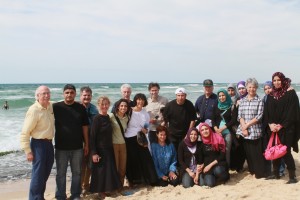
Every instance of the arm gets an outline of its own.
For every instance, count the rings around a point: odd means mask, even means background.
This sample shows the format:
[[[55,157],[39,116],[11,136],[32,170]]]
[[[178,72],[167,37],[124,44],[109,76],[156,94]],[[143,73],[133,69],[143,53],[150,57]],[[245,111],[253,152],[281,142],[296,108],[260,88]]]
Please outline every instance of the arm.
[[[84,156],[87,156],[89,151],[89,144],[88,140],[89,142],[88,135],[88,126],[86,125],[87,126],[82,126],[83,131],[84,143]]]
[[[159,160],[157,152],[157,148],[155,143],[153,143],[152,145],[151,143],[152,157],[153,161],[158,177],[163,179],[164,175],[160,170],[159,167]]]

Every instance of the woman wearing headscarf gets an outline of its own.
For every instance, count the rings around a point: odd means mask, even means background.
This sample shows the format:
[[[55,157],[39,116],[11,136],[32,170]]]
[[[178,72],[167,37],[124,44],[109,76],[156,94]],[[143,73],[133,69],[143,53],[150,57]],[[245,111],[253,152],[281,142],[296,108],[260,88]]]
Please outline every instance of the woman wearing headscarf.
[[[300,129],[299,125],[300,121],[300,115],[299,100],[295,90],[287,91],[291,84],[291,80],[284,75],[282,72],[277,72],[272,75],[272,83],[273,81],[272,92],[268,96],[265,109],[264,108],[265,119],[269,125],[268,130],[269,135],[273,132],[277,133],[280,139],[281,143],[287,146],[287,154],[283,158],[287,166],[289,174],[289,179],[288,184],[294,183],[298,182],[296,178],[295,173],[296,168],[294,159],[291,153],[291,147],[296,152],[298,152],[298,142],[300,135]],[[267,178],[270,179],[280,179],[279,172],[280,158],[273,161],[273,175]]]
[[[220,134],[214,133],[208,124],[204,123],[200,123],[199,129],[203,143],[202,148],[202,154],[204,166],[200,175],[200,186],[206,186],[213,187],[219,182],[224,182],[229,179],[229,175],[228,168],[226,163],[225,154],[225,142],[223,138]]]
[[[248,92],[246,88],[246,83],[245,81],[241,81],[237,83],[237,87],[239,96],[237,100],[237,104],[239,105],[241,99],[242,99],[248,95]]]
[[[226,145],[226,161],[228,165],[229,167],[230,165],[230,156],[232,143],[233,139],[236,139],[235,135],[235,131],[231,128],[235,125],[237,125],[237,109],[235,105],[232,102],[231,98],[225,89],[219,89],[217,93],[218,99],[218,105],[214,110],[212,120],[212,126],[215,132],[219,134],[224,138]]]
[[[196,176],[197,172],[197,166],[200,169],[199,167],[202,162],[201,151],[201,145],[198,141],[199,131],[195,128],[190,128],[187,133],[185,137],[180,143],[178,149],[178,161],[180,165],[180,173],[182,177],[182,186],[185,188],[191,187],[198,183],[198,177]]]
[[[249,172],[257,177],[255,178],[260,178],[265,177],[264,170],[264,161],[262,145],[262,120],[264,105],[263,101],[259,98],[256,92],[258,87],[258,81],[254,78],[247,78],[246,85],[248,93],[245,97],[241,99],[238,111],[238,119],[240,124],[237,130],[237,134],[244,138],[243,143],[244,151],[245,149],[246,158],[248,165]]]
[[[236,85],[232,83],[230,83],[229,85],[228,83],[227,90],[227,91],[230,96],[233,103],[234,104],[236,104],[236,102],[239,96],[239,94],[238,94]]]

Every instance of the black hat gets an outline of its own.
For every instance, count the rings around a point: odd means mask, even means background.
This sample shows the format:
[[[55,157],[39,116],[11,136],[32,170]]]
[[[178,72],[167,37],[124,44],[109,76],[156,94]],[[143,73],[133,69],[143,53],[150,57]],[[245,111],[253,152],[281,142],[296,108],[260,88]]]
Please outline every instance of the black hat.
[[[76,89],[74,85],[72,84],[66,84],[63,89],[63,91],[68,90],[66,89],[71,89],[75,91],[76,93]]]
[[[213,86],[213,81],[211,79],[207,79],[203,81],[203,85],[204,87],[207,86]]]

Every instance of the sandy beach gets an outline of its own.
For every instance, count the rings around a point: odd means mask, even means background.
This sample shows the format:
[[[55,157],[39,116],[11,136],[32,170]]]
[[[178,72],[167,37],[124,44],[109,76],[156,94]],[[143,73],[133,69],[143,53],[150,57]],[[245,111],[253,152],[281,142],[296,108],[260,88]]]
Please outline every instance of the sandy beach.
[[[112,199],[150,200],[163,199],[176,199],[180,200],[193,199],[263,199],[271,200],[282,199],[290,199],[292,200],[299,199],[300,189],[300,181],[295,184],[285,184],[288,180],[288,174],[286,170],[286,176],[278,180],[274,180],[256,179],[246,171],[243,172],[239,173],[231,172],[231,177],[229,181],[222,185],[219,185],[213,188],[208,188],[197,186],[186,189],[181,186],[173,187],[174,186],[162,187],[142,187],[129,190],[126,190],[134,194],[123,196],[121,194],[111,197],[106,197],[107,200]],[[30,179],[24,179],[20,180],[0,183],[0,200],[24,200],[28,199],[28,190],[30,182]],[[47,188],[45,194],[45,199],[50,200],[55,199],[55,177],[51,176],[47,183]],[[297,179],[300,180],[300,154],[293,153],[296,164],[296,171]],[[98,199],[93,195],[89,195],[81,199],[89,200]],[[70,187],[70,180],[68,177],[67,184],[67,192]]]

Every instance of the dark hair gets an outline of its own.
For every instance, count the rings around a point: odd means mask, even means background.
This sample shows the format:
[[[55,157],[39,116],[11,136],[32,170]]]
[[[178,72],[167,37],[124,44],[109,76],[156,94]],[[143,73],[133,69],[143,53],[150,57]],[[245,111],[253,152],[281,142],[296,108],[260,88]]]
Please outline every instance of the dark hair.
[[[156,88],[160,89],[160,85],[156,82],[150,82],[148,86],[148,91],[150,91],[152,87],[158,87]]]
[[[71,89],[75,91],[76,93],[76,89],[74,85],[72,84],[66,84],[63,89],[63,91],[68,90],[66,89]]]
[[[83,86],[82,88],[81,86],[80,93],[82,93],[84,91],[88,92],[92,94],[92,89],[88,86]]]
[[[145,94],[141,93],[137,93],[134,97],[133,102],[134,100],[135,106],[137,104],[137,100],[140,99],[144,100],[144,107],[148,105],[148,102],[146,97]]]
[[[125,102],[127,106],[127,109],[126,114],[128,114],[130,109],[130,108],[128,100],[122,98],[120,99],[115,103],[114,108],[115,106],[114,113],[116,114],[118,112],[120,104],[123,102]]]
[[[159,125],[156,129],[156,142],[158,142],[158,138],[157,137],[158,133],[164,131],[166,134],[166,142],[165,140],[166,144],[170,145],[168,144],[170,144],[169,135],[168,128],[164,126]]]

